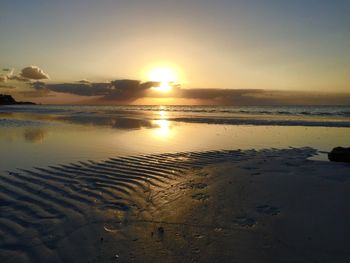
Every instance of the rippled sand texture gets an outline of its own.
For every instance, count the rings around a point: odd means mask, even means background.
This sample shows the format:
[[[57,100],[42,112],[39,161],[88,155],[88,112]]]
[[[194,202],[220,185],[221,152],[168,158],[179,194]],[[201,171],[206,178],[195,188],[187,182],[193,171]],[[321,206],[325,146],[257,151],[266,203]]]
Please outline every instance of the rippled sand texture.
[[[239,154],[235,152],[207,152],[205,153],[186,153],[114,158],[107,161],[98,163],[90,161],[73,164],[52,166],[45,168],[37,168],[30,170],[21,170],[1,175],[1,210],[0,227],[2,240],[0,244],[1,256],[4,260],[19,260],[35,262],[49,260],[63,261],[77,257],[98,254],[96,243],[101,243],[100,239],[105,231],[115,233],[132,219],[137,218],[137,214],[147,207],[152,205],[152,200],[163,189],[171,188],[171,184],[180,182],[186,178],[186,172],[194,168]]]
[[[316,152],[309,148],[298,149],[250,151],[217,151],[133,156],[120,158],[112,158],[103,162],[92,161],[9,172],[0,176],[0,262],[192,262],[250,262],[261,259],[265,262],[311,262],[322,258],[342,262],[350,258],[350,252],[346,246],[349,242],[348,212],[344,211],[349,195],[349,166],[306,160]]]

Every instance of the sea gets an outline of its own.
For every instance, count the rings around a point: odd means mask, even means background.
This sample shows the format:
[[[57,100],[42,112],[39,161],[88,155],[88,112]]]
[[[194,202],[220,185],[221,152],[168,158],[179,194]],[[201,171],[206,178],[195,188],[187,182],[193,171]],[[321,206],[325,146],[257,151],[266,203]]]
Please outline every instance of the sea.
[[[189,106],[120,106],[110,105],[106,106],[84,105],[13,105],[0,107],[0,172],[18,169],[47,166],[61,163],[72,163],[89,160],[99,161],[118,156],[123,156],[194,151],[207,151],[216,150],[288,148],[293,147],[310,147],[316,149],[319,153],[319,160],[327,161],[326,154],[333,148],[337,146],[350,146],[350,106]]]

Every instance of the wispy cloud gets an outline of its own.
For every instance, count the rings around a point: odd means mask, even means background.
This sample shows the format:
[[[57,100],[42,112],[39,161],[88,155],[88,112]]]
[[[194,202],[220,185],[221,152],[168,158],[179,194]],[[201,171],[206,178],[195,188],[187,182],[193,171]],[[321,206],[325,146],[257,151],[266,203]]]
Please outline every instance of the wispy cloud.
[[[7,82],[7,80],[11,78],[13,74],[14,70],[14,69],[5,68],[1,70],[0,71],[0,82]]]

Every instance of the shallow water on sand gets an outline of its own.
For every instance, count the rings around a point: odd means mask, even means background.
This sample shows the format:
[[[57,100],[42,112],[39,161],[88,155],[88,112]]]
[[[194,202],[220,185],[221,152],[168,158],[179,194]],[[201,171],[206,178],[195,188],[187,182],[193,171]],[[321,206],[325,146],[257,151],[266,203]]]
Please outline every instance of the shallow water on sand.
[[[35,166],[43,166],[89,160],[103,160],[114,156],[171,152],[196,151],[232,149],[253,149],[299,147],[309,146],[322,151],[330,151],[334,146],[350,144],[349,133],[349,128],[343,127],[329,127],[286,125],[257,125],[210,124],[203,122],[188,122],[188,119],[196,116],[186,115],[187,121],[175,121],[172,115],[165,111],[151,112],[119,111],[112,114],[87,112],[66,112],[52,110],[48,112],[23,112],[23,110],[16,112],[3,112],[0,116],[0,171],[11,170],[18,168],[29,168]]]

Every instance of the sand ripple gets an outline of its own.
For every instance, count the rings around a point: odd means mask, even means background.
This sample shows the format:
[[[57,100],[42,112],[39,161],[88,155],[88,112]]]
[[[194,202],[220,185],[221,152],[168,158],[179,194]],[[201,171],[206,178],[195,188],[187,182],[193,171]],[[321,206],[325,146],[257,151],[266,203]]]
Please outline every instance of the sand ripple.
[[[251,157],[257,153],[253,150],[249,151],[227,151],[189,152],[146,155],[112,158],[102,162],[89,161],[29,169],[21,169],[0,175],[0,262],[65,262],[76,253],[81,255],[86,247],[79,242],[79,238],[89,239],[98,236],[100,231],[119,233],[121,228],[129,223],[131,216],[139,212],[147,205],[152,205],[152,198],[191,172],[206,165],[228,160],[238,162],[244,158]],[[194,184],[187,187],[201,189],[205,188],[206,184]],[[299,149],[300,153],[311,155],[314,151],[310,149]],[[266,151],[266,157],[274,155],[274,151]],[[205,198],[199,195],[193,197],[201,200]],[[89,232],[83,232],[85,228],[89,228]]]

